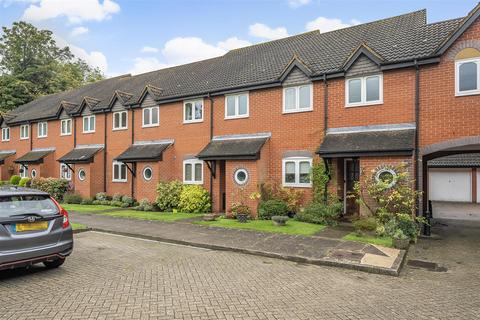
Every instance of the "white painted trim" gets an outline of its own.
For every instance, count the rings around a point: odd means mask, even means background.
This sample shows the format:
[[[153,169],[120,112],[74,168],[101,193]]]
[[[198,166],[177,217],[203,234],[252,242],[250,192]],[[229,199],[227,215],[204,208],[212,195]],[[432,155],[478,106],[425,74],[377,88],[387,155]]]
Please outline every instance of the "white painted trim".
[[[20,140],[27,140],[29,139],[30,131],[30,125],[26,124],[27,125],[21,125],[19,131],[20,129]],[[26,128],[26,133],[27,135],[22,137],[22,132],[23,130],[21,129]]]
[[[71,118],[67,119],[62,119],[60,123],[60,136],[68,136],[72,134],[72,128],[73,122]],[[69,122],[70,124],[70,128],[69,132],[63,133],[62,132],[62,125],[64,122],[67,123]]]
[[[10,132],[10,127],[4,127],[6,128],[2,128],[2,141],[5,142],[10,141],[10,136],[11,130]],[[5,138],[5,132],[8,132],[8,138]]]
[[[348,78],[345,81],[345,107],[356,107],[365,106],[378,105],[383,104],[383,74],[376,74],[374,75],[370,75],[362,77],[358,77]],[[369,101],[366,100],[367,91],[366,86],[366,80],[373,77],[379,77],[379,100]],[[361,80],[361,102],[351,103],[349,101],[349,82],[353,80]]]
[[[300,183],[300,162],[303,162],[308,161],[310,165],[310,169],[312,166],[313,159],[310,157],[290,157],[282,159],[282,185],[285,187],[309,188],[313,187],[312,186],[312,179],[310,175],[310,183]],[[286,170],[286,163],[289,162],[294,162],[295,166],[295,182],[293,183],[287,183],[285,178]]]
[[[151,181],[153,178],[153,169],[149,166],[147,166],[143,168],[142,173],[143,179],[146,181]],[[149,169],[151,172],[151,177],[149,178],[148,179],[145,175],[145,171]]]
[[[112,164],[112,182],[117,182],[126,183],[128,180],[128,170],[125,163],[116,161],[113,161]],[[120,178],[117,178],[116,180],[114,173],[115,175],[115,166],[120,166],[119,171]],[[122,179],[121,176],[121,167],[124,166],[125,166],[125,170],[126,174],[125,175],[125,179]]]
[[[204,100],[202,99],[197,99],[193,100],[188,100],[184,101],[183,106],[183,123],[185,124],[196,123],[200,123],[204,121],[204,115],[205,111],[204,104]],[[195,111],[195,102],[199,102],[199,100],[202,104],[202,118],[200,119],[194,119]],[[192,120],[186,120],[186,104],[188,103],[192,103],[193,108],[192,109]]]
[[[60,178],[62,178],[66,180],[71,181],[72,179],[72,172],[69,167],[65,164],[64,163],[60,163]],[[65,167],[69,173],[69,177],[63,177],[63,167]]]
[[[94,133],[96,129],[96,117],[97,116],[93,115],[82,116],[82,125],[83,133],[87,133],[86,134],[90,133]],[[94,126],[93,131],[90,127],[90,118],[93,118],[94,120]],[[88,126],[89,126],[88,130],[85,130],[85,119],[88,118]]]
[[[308,112],[313,111],[313,84],[302,84],[304,85],[288,86],[283,88],[282,109],[282,113],[285,114],[295,113]],[[299,89],[302,87],[307,87],[307,85],[310,89],[310,107],[308,108],[300,108],[299,105],[300,97],[299,93]],[[286,101],[285,96],[286,90],[291,89],[295,89],[295,109],[287,110],[285,105]]]
[[[327,130],[327,134],[342,134],[348,133],[371,132],[395,131],[406,130],[412,130],[416,128],[415,123],[403,123],[401,124],[378,125],[364,126],[348,127],[330,128]]]
[[[455,96],[460,96],[479,95],[480,93],[480,58],[476,57],[477,58],[471,58],[459,60],[455,61]],[[459,68],[462,64],[466,63],[470,63],[468,62],[472,62],[476,63],[477,67],[477,89],[473,90],[463,91],[459,91],[460,83],[459,72]]]
[[[186,184],[196,184],[200,185],[203,184],[204,168],[203,161],[195,158],[191,159],[187,159],[183,161],[183,183]],[[186,180],[186,169],[185,171],[186,164],[191,164],[192,168],[192,180]],[[195,165],[197,164],[201,164],[201,179],[199,180],[195,180]]]
[[[152,106],[150,107],[146,107],[142,108],[142,128],[145,128],[158,127],[160,122],[160,117],[159,106]],[[145,110],[149,110],[150,118],[150,122],[149,124],[145,124],[145,119],[144,114]],[[152,122],[152,118],[153,110],[156,110],[157,112],[157,122],[155,123]]]
[[[46,122],[38,122],[37,125],[37,138],[46,138],[48,135],[48,123]],[[43,126],[45,126],[45,132],[40,132],[43,131]]]
[[[225,120],[240,119],[249,117],[249,92],[240,92],[242,93],[229,94],[225,95],[224,98]],[[241,95],[246,95],[247,99],[247,112],[246,114],[238,115],[239,109],[239,100]],[[228,108],[227,107],[227,101],[228,97],[234,97],[235,99],[234,104],[235,102],[235,115],[230,117],[227,113]]]
[[[78,171],[78,179],[81,181],[85,181],[87,177],[87,174],[84,168],[80,168]],[[85,175],[83,179],[81,177],[81,173],[82,171]]]
[[[248,139],[265,138],[269,138],[273,135],[269,132],[264,132],[266,133],[245,134],[226,135],[218,136],[213,136],[212,141],[234,140]]]
[[[128,111],[116,111],[118,112],[113,112],[112,117],[112,131],[115,131],[128,130]],[[115,115],[119,115],[119,127],[115,127]],[[124,127],[121,125],[122,121],[122,114],[125,114],[126,121],[125,122],[126,125]]]
[[[243,186],[247,184],[249,179],[249,174],[247,170],[243,168],[238,168],[240,169],[235,170],[234,175],[234,179],[237,184],[241,186]],[[241,172],[244,172],[246,177],[244,181],[243,182],[238,180],[237,175],[237,174]]]

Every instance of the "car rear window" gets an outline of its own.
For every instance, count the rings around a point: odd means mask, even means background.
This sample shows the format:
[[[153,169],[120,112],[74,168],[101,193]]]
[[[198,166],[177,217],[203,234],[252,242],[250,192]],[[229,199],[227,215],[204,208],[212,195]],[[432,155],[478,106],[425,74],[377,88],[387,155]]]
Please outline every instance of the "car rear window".
[[[48,215],[57,214],[59,210],[55,204],[48,196],[36,195],[18,195],[13,196],[4,196],[0,197],[0,217],[9,217],[17,215],[26,214],[31,214]]]

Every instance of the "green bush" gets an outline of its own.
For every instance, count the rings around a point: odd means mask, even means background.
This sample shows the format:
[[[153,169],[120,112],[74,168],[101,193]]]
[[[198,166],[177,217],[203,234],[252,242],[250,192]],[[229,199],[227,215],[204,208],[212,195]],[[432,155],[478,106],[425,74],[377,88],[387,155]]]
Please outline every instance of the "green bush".
[[[112,198],[112,201],[117,201],[121,202],[122,200],[123,195],[119,193],[115,193]]]
[[[178,208],[181,211],[187,213],[203,213],[210,212],[211,209],[210,196],[207,190],[205,190],[202,186],[196,185],[185,185],[182,189],[180,196]]]
[[[285,216],[289,213],[289,209],[287,205],[284,201],[280,200],[272,199],[273,200],[269,200],[260,202],[258,209],[258,215],[259,219],[270,220],[272,216]]]
[[[161,211],[171,211],[179,207],[180,197],[183,188],[183,184],[178,180],[174,180],[169,182],[162,182],[158,183],[157,188],[157,194],[156,203]]]
[[[90,198],[86,198],[88,199],[83,199],[81,203],[83,205],[91,205],[93,204],[93,200]]]
[[[398,214],[385,224],[385,232],[388,236],[392,237],[396,234],[398,230],[401,230],[403,234],[407,237],[412,241],[416,241],[419,233],[420,229],[419,221],[411,216],[410,214]]]
[[[321,203],[312,203],[308,205],[295,216],[295,219],[299,221],[318,224],[331,225],[336,225],[337,223],[343,208],[342,202],[336,202],[328,205]]]
[[[108,206],[111,205],[111,201],[109,200],[101,200],[100,203],[102,205]]]
[[[110,205],[113,206],[118,207],[122,207],[124,203],[121,201],[112,200],[111,202],[110,200]]]
[[[63,202],[69,204],[81,204],[83,200],[81,196],[79,194],[73,193],[68,193],[64,195]]]
[[[22,177],[18,184],[19,187],[30,187],[31,183],[31,179],[27,177],[24,177],[23,179]]]
[[[108,200],[108,198],[107,194],[103,192],[100,192],[95,195],[95,200],[103,201]]]
[[[377,230],[378,225],[376,219],[373,217],[366,217],[368,218],[364,218],[354,221],[353,224],[354,228],[357,233],[370,232]]]
[[[3,186],[11,184],[10,183],[10,181],[0,181],[0,186]]]
[[[154,205],[150,203],[148,199],[141,199],[139,202],[138,206],[136,207],[138,210],[145,211],[154,211]]]
[[[40,190],[49,193],[52,197],[58,201],[62,202],[64,196],[69,190],[69,181],[64,179],[48,178],[37,178],[32,180],[31,185],[32,188]]]
[[[129,207],[133,206],[133,205],[135,201],[132,197],[125,195],[123,196],[122,196],[121,200],[125,206],[123,207]]]
[[[21,177],[17,175],[12,175],[10,179],[10,184],[13,185],[18,185],[21,179]]]

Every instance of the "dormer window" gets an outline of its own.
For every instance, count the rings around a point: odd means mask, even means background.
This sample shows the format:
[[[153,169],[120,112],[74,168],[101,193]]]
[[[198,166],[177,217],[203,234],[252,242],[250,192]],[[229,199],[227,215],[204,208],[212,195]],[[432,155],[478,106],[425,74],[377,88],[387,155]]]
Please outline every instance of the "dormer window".
[[[382,75],[373,75],[369,76],[352,78],[346,80],[346,106],[349,107],[361,106],[379,104],[383,104],[383,79]]]
[[[475,57],[477,58],[465,59],[456,61],[455,65],[456,89],[456,96],[470,95],[475,94],[480,94],[480,57]]]
[[[283,90],[283,113],[291,113],[309,111],[313,110],[313,96],[312,94],[313,88],[311,84],[306,84],[306,85],[286,87]]]

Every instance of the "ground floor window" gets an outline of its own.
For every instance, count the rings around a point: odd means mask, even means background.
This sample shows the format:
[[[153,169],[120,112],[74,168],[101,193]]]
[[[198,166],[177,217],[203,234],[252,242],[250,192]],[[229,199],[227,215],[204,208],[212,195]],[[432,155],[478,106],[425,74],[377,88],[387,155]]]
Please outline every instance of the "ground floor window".
[[[235,182],[239,185],[244,185],[247,183],[248,179],[248,172],[246,169],[240,168],[241,169],[237,169],[234,173],[234,178]]]
[[[312,158],[302,157],[292,157],[283,159],[282,164],[282,169],[283,185],[291,187],[311,187],[311,176]]]
[[[20,165],[19,168],[19,174],[21,178],[27,178],[28,176],[28,168],[26,166]]]
[[[113,165],[113,177],[112,181],[117,182],[126,182],[127,180],[127,168],[125,164],[120,162],[114,162]]]
[[[146,181],[150,181],[152,179],[153,175],[153,171],[151,167],[145,167],[143,170],[143,177]]]
[[[196,159],[188,159],[190,160],[185,160],[183,164],[184,173],[183,178],[184,183],[189,184],[203,184],[203,161]]]
[[[60,177],[61,179],[65,179],[70,181],[72,177],[72,173],[71,169],[65,164],[64,163],[60,164]]]
[[[78,177],[80,181],[84,181],[86,178],[86,171],[84,169],[80,169],[78,172]]]
[[[31,177],[32,179],[36,178],[37,175],[37,171],[34,169],[32,169],[31,173]]]

